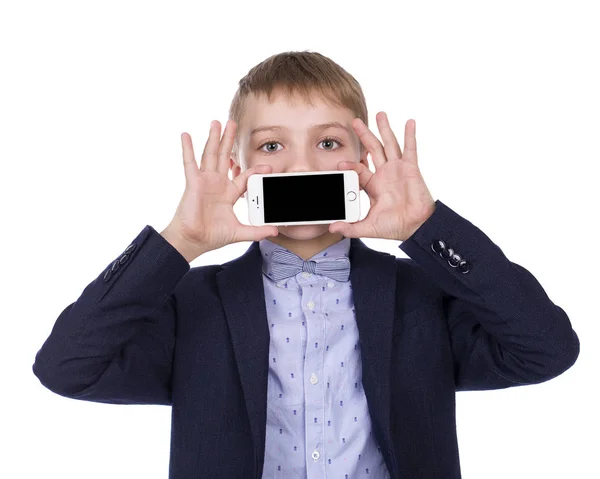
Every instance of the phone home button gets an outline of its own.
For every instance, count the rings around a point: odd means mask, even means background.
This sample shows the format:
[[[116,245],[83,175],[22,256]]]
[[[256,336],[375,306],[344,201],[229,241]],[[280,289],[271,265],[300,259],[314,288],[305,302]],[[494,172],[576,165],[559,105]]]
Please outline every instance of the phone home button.
[[[356,193],[353,191],[349,191],[347,194],[348,200],[350,201],[354,201],[356,198]]]

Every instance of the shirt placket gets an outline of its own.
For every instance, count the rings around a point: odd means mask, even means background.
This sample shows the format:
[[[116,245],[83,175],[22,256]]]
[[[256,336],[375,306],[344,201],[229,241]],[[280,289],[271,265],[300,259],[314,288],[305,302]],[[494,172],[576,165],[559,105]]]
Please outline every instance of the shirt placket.
[[[305,427],[306,435],[305,442],[307,477],[311,479],[326,478],[325,466],[324,405],[324,366],[323,355],[325,336],[325,330],[321,308],[317,276],[310,273],[302,273],[302,309],[306,319],[306,347],[304,357],[304,373]]]

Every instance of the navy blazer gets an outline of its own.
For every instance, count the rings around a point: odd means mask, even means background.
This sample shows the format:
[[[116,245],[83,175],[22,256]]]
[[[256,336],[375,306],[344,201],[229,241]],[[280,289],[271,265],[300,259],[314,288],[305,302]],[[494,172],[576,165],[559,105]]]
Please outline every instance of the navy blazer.
[[[228,263],[190,268],[185,258],[152,227],[147,224],[121,255],[84,289],[79,298],[63,310],[44,344],[36,355],[32,371],[46,388],[68,398],[114,404],[155,404],[172,406],[172,418],[169,479],[229,478],[236,479],[261,478],[265,448],[269,335],[258,241],[252,243],[244,254]],[[372,421],[372,427],[392,479],[461,479],[455,419],[455,391],[488,390],[540,383],[556,377],[575,364],[581,345],[565,311],[551,301],[529,270],[508,260],[504,253],[482,231],[438,200],[433,215],[409,238],[399,246],[410,258],[401,258],[368,248],[359,238],[350,239],[351,280],[362,359],[362,379]]]

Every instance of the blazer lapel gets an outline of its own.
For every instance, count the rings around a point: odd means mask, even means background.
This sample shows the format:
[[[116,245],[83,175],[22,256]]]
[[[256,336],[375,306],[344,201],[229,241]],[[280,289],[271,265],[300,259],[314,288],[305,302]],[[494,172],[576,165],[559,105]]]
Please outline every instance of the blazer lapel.
[[[356,320],[359,333],[362,368],[362,381],[369,408],[373,431],[381,449],[387,453],[389,458],[393,458],[390,430],[390,367],[395,306],[396,272],[396,257],[390,254],[370,249],[359,239],[352,237],[350,259],[351,263],[350,276]],[[396,472],[390,471],[392,478]]]
[[[255,461],[258,469],[264,458],[266,427],[268,369],[269,365],[268,357],[270,337],[266,310],[262,271],[262,260],[258,242],[253,242],[243,255],[222,265],[222,270],[217,273],[216,279],[224,310],[229,326],[254,442]],[[374,432],[381,448],[391,452],[391,444],[389,427],[390,393],[389,376],[394,315],[396,273],[395,256],[370,249],[359,238],[351,238],[350,257],[351,264],[350,275],[357,324],[360,339],[362,362],[362,380],[369,407]]]
[[[222,270],[217,273],[216,280],[230,332],[253,437],[256,471],[254,476],[259,477],[258,469],[264,458],[266,427],[268,371],[268,358],[270,338],[266,309],[262,269],[262,259],[258,242],[253,242],[244,255],[222,265]]]

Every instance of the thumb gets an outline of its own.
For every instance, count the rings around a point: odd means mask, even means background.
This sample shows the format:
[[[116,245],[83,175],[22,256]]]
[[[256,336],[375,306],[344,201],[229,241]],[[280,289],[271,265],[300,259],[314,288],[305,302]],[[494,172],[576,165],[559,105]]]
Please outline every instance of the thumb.
[[[278,227],[271,225],[260,226],[256,226],[246,225],[240,224],[236,232],[237,241],[259,241],[268,237],[278,235]]]

